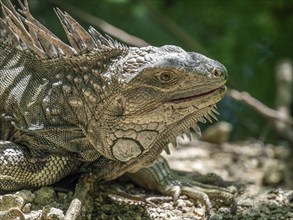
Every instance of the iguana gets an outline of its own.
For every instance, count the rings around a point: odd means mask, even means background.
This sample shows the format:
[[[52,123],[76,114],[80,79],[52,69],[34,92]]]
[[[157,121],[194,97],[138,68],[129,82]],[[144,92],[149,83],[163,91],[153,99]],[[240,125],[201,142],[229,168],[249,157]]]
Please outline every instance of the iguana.
[[[9,1],[5,5],[1,3],[3,15],[1,20],[0,49],[0,132],[0,190],[5,191],[44,186],[55,183],[69,174],[79,172],[93,172],[98,180],[112,180],[124,174],[129,175],[137,183],[147,188],[156,190],[166,195],[173,195],[175,199],[182,193],[205,204],[207,216],[211,207],[209,198],[222,200],[227,204],[235,203],[233,194],[227,189],[178,178],[170,169],[165,161],[160,155],[164,148],[168,153],[168,143],[176,144],[176,136],[183,133],[189,134],[190,127],[199,133],[198,122],[210,121],[217,113],[215,104],[223,98],[227,79],[227,71],[221,63],[194,52],[187,52],[179,47],[170,45],[159,47],[149,46],[140,48],[123,45],[110,37],[102,35],[92,27],[87,31],[68,14],[57,8],[55,11],[67,35],[70,45],[64,43],[34,18],[29,11],[28,2],[20,3],[21,9],[16,10]]]

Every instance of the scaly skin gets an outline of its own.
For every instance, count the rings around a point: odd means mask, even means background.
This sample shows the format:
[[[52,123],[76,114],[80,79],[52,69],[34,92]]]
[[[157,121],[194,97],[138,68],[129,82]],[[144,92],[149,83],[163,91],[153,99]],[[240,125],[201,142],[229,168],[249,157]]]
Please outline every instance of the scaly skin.
[[[67,14],[57,9],[56,12],[72,45],[66,45],[32,17],[26,1],[21,5],[22,11],[18,12],[9,4],[3,7],[4,18],[1,22],[0,47],[0,120],[1,124],[0,149],[0,190],[13,190],[29,187],[37,187],[54,183],[70,173],[78,172],[82,169],[94,170],[98,179],[105,180],[115,179],[127,172],[134,181],[146,187],[157,190],[165,194],[171,194],[175,197],[179,197],[178,186],[183,193],[201,201],[207,206],[207,216],[211,205],[207,195],[233,203],[233,196],[225,189],[209,186],[209,190],[204,190],[207,186],[189,181],[177,180],[168,167],[157,159],[170,142],[176,145],[176,136],[187,131],[192,127],[199,132],[197,122],[214,117],[215,105],[224,96],[227,71],[223,65],[198,53],[185,51],[179,47],[174,46],[152,47],[128,47],[108,38],[102,36],[92,28],[87,32]],[[147,180],[142,180],[145,175],[149,176]],[[20,12],[25,19],[20,19]],[[90,165],[84,168],[85,163]]]

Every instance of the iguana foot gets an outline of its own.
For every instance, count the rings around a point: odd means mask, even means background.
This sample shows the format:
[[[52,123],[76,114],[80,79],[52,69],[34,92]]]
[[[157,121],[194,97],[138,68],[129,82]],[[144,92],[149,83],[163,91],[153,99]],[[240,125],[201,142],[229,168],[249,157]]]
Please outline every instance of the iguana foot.
[[[155,162],[153,166],[148,168],[144,168],[133,174],[128,174],[133,181],[138,184],[144,187],[152,190],[156,190],[165,195],[172,196],[174,201],[178,199],[180,195],[185,195],[187,196],[196,202],[198,202],[204,206],[205,210],[205,217],[209,218],[212,206],[212,203],[216,205],[220,205],[229,206],[232,214],[236,212],[237,206],[235,199],[233,190],[230,190],[227,188],[222,187],[203,183],[186,178],[177,175],[170,169],[166,160],[161,158]]]

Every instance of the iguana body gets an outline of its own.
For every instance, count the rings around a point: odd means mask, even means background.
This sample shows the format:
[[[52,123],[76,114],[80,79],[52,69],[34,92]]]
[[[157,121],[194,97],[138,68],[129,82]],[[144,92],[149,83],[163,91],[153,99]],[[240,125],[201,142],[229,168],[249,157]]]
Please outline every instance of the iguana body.
[[[95,173],[98,179],[105,180],[115,179],[128,171],[135,181],[149,188],[158,190],[165,194],[170,194],[176,185],[181,186],[184,192],[194,198],[203,200],[206,206],[210,206],[206,193],[232,202],[232,195],[223,189],[201,187],[205,194],[193,189],[193,195],[188,187],[192,187],[192,183],[174,180],[165,162],[155,162],[164,148],[170,143],[176,144],[176,136],[185,132],[191,127],[198,131],[197,122],[214,116],[214,106],[224,95],[227,72],[223,65],[202,55],[192,52],[186,52],[179,47],[171,46],[138,48],[125,46],[109,38],[105,38],[92,28],[87,33],[73,18],[57,9],[56,12],[65,30],[71,45],[65,44],[32,17],[26,1],[19,13],[11,5],[3,6],[4,17],[1,22],[0,55],[0,113],[1,117],[0,156],[0,190],[13,190],[30,187],[37,187],[55,183],[70,173],[88,170]]]

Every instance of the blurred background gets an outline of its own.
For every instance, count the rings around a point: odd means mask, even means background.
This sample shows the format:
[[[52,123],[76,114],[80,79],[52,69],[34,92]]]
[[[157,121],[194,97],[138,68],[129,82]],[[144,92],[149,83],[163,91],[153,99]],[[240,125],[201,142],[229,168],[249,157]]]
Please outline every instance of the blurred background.
[[[63,40],[67,41],[64,32],[53,10],[56,6],[70,14],[87,29],[91,25],[103,33],[107,32],[112,36],[129,45],[137,45],[142,46],[148,44],[159,46],[167,44],[178,45],[186,50],[199,52],[219,61],[225,65],[229,73],[228,88],[240,91],[245,91],[269,108],[276,109],[281,105],[278,100],[285,96],[286,114],[292,115],[292,71],[293,43],[293,0],[224,0],[220,1],[214,0],[102,0],[29,0],[32,13],[38,20]],[[292,129],[292,124],[285,124],[286,129],[278,133],[275,125],[276,121],[264,116],[249,106],[226,95],[223,101],[218,105],[220,114],[219,119],[230,123],[233,127],[230,139],[234,140],[245,139],[250,136],[265,142],[279,143],[284,142],[288,144],[287,138],[282,137],[282,133]],[[278,81],[275,74],[283,69],[281,65],[285,65],[285,72],[291,71],[291,79],[289,74],[279,88],[284,88],[285,92],[278,91]],[[126,36],[119,30],[113,29],[112,25],[133,36]],[[205,124],[200,126],[205,128]]]

